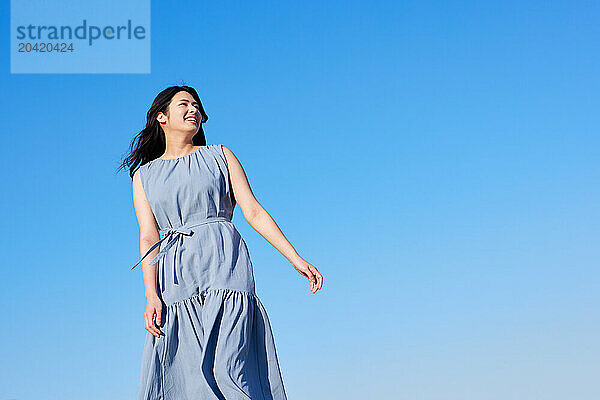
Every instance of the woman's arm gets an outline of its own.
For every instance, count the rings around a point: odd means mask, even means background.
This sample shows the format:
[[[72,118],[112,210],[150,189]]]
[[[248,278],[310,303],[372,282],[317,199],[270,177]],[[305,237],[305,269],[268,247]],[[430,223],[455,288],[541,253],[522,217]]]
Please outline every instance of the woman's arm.
[[[266,210],[262,207],[253,194],[244,170],[239,161],[232,151],[225,146],[222,146],[223,150],[228,166],[230,179],[233,192],[236,202],[240,207],[246,220],[260,234],[285,257],[286,257],[298,272],[307,277],[310,282],[311,291],[314,293],[322,287],[323,278],[317,269],[312,265],[299,256],[297,252],[284,235],[274,220]]]
[[[140,229],[140,251],[142,257],[153,244],[160,240],[160,237],[154,216],[151,209],[142,186],[139,169],[135,171],[133,178],[133,198],[135,210]],[[144,314],[145,328],[155,336],[159,336],[160,332],[158,328],[161,324],[161,320],[162,302],[159,297],[156,283],[157,279],[157,266],[149,265],[149,261],[160,251],[157,246],[141,263],[145,289],[145,295],[147,299],[147,306]],[[152,321],[156,317],[156,324]]]

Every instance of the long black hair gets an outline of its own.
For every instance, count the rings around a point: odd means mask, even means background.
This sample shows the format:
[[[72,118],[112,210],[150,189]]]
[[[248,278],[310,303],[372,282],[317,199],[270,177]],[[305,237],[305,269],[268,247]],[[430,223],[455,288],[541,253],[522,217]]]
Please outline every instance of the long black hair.
[[[169,106],[175,94],[181,91],[185,91],[192,95],[195,100],[198,104],[200,113],[202,117],[199,129],[192,139],[192,143],[197,146],[206,144],[202,123],[208,121],[208,116],[204,110],[203,106],[195,89],[189,86],[171,86],[160,92],[155,98],[146,116],[146,125],[144,129],[135,136],[129,147],[129,153],[117,170],[128,168],[131,179],[136,169],[143,164],[159,157],[163,154],[166,148],[166,142],[165,133],[156,118],[159,112],[167,114]]]

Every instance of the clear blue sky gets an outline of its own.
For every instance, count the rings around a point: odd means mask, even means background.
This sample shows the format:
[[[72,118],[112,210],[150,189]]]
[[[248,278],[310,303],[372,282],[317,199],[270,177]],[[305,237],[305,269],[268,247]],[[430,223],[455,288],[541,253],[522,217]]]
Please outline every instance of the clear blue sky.
[[[406,2],[310,1],[306,2],[152,3],[152,74],[10,74],[8,57],[3,57],[2,79],[2,222],[2,355],[0,399],[32,400],[129,399],[136,398],[145,333],[142,315],[145,305],[141,272],[128,270],[139,258],[139,239],[128,174],[114,172],[134,135],[143,127],[146,112],[157,92],[175,83],[195,86],[210,117],[205,127],[208,142],[228,145],[242,162],[258,200],[269,211],[299,253],[323,272],[325,285],[313,296],[305,279],[235,211],[234,222],[247,242],[254,265],[257,291],[270,317],[289,399],[397,399],[416,400],[597,399],[600,350],[599,194],[599,5],[594,2]],[[9,34],[9,15],[1,13],[2,33]],[[8,56],[8,38],[0,46]]]

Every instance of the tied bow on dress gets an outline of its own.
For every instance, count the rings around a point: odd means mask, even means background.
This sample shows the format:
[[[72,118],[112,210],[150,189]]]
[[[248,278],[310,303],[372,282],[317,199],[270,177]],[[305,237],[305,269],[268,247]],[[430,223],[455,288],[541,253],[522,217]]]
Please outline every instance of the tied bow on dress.
[[[162,239],[153,244],[144,255],[130,270],[132,270],[143,261],[143,259],[159,245],[166,240],[166,243],[155,257],[150,261],[150,265],[154,265],[167,254],[172,247],[179,243],[183,236],[190,236],[194,233],[191,228],[208,223],[222,221],[227,222],[231,222],[231,220],[223,216],[218,216],[216,217],[209,217],[196,222],[185,224],[179,227],[161,229],[160,232],[164,235]],[[173,253],[173,283],[178,285],[177,269],[177,259],[179,254],[176,247]]]

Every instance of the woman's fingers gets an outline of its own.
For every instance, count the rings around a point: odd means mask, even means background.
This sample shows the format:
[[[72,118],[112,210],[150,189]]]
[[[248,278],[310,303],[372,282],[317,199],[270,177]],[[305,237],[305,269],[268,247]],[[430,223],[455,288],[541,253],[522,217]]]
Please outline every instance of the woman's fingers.
[[[153,322],[153,312],[152,314],[146,313],[144,313],[145,325],[146,330],[147,330],[152,334],[157,337],[161,336],[160,335],[160,332],[156,327]]]
[[[156,318],[157,328],[160,327],[161,323],[161,318],[162,310],[159,308],[157,308],[156,311]]]
[[[145,322],[145,326],[146,330],[155,336],[156,336],[155,332],[153,331],[153,327],[151,321],[151,316],[146,313],[144,315]]]
[[[151,330],[150,323],[149,325],[148,317],[147,313],[144,313],[144,324],[145,328],[148,332],[153,333]]]
[[[322,275],[313,267],[315,271],[315,274],[317,278],[317,283],[318,289],[321,289],[323,280]]]
[[[310,289],[314,294],[315,290],[316,284],[316,279],[310,268],[310,266],[307,273],[307,276],[310,282]]]
[[[146,308],[144,314],[145,326],[146,330],[155,336],[160,337],[161,333],[160,329],[159,329],[162,323],[162,301],[157,297],[150,297],[148,299]]]
[[[314,280],[314,286],[315,292],[321,288],[322,286],[322,277],[318,270],[313,266],[309,264],[309,269],[312,274],[313,274]]]
[[[305,276],[310,282],[310,290],[314,293],[321,288],[322,284],[322,276],[316,268],[306,261],[301,259],[298,263],[293,263],[294,268],[301,274]]]

